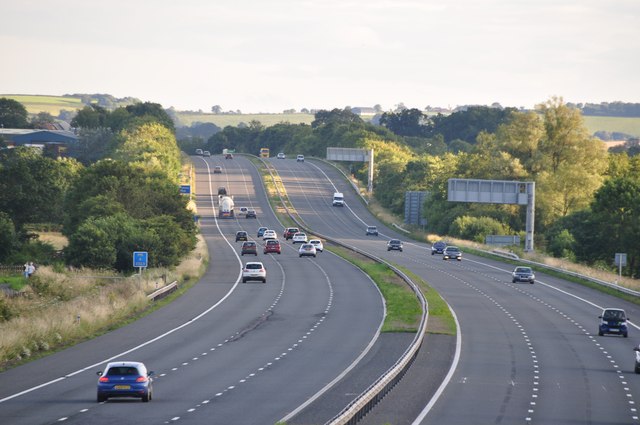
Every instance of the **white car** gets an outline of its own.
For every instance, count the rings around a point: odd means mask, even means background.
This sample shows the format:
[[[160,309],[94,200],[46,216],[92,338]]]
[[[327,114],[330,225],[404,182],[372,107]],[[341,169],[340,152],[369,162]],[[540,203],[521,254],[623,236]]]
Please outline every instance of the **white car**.
[[[316,257],[316,253],[317,253],[315,246],[309,243],[303,243],[300,247],[298,253],[299,253],[299,257],[307,256],[311,256]]]
[[[244,267],[242,271],[242,282],[245,283],[250,280],[257,280],[266,283],[266,270],[262,262],[247,262]]]
[[[280,159],[285,159],[286,157],[287,156],[283,153],[281,152],[277,154],[277,158]]]
[[[321,240],[319,239],[312,239],[308,242],[313,245],[315,245],[314,246],[318,252],[323,252],[323,244]]]
[[[239,216],[246,215],[247,211],[248,211],[248,207],[239,207],[238,210],[238,214]]]
[[[297,155],[296,161],[299,162],[304,162],[304,155]]]
[[[277,239],[277,235],[275,231],[273,230],[266,230],[263,234],[263,240],[273,239]]]
[[[292,240],[293,244],[300,243],[306,243],[308,242],[307,235],[304,233],[300,232],[293,234]]]

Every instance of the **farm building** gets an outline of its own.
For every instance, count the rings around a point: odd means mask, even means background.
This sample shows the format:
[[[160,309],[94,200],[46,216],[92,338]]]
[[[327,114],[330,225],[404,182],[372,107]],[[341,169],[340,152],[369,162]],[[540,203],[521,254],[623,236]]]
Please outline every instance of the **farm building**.
[[[0,136],[9,147],[22,146],[30,146],[53,152],[57,155],[64,155],[66,149],[69,144],[77,143],[78,139],[77,135],[70,131],[58,130],[26,129],[16,129],[0,128]]]

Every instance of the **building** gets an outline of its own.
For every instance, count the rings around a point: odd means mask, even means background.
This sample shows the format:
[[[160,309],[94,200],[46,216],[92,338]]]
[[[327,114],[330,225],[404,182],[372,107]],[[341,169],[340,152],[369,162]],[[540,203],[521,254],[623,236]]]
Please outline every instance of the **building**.
[[[59,130],[27,129],[18,129],[0,128],[0,136],[9,147],[26,146],[36,147],[53,153],[54,156],[63,156],[68,146],[78,142],[78,136],[71,131]]]

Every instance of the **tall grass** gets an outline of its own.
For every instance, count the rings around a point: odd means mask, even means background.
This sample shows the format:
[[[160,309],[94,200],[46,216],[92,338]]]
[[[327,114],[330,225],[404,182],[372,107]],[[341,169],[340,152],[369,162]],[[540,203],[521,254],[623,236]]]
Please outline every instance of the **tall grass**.
[[[197,277],[203,275],[208,259],[207,248],[203,238],[199,235],[196,249],[174,270],[152,269],[140,276],[115,276],[111,273],[83,269],[71,271],[57,272],[50,267],[40,267],[28,283],[21,297],[3,298],[2,303],[6,307],[11,317],[0,323],[0,369],[4,369],[99,334],[122,325],[144,313],[151,311],[152,307],[146,296],[166,282],[179,281],[183,287],[185,282],[195,282]]]

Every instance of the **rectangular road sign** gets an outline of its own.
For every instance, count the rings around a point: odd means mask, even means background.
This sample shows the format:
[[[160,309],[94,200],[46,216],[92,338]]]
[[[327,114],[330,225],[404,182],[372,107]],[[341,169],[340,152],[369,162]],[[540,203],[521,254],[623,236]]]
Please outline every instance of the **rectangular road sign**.
[[[189,184],[185,185],[180,185],[180,193],[183,194],[190,194],[191,192],[191,185],[187,185]]]
[[[133,267],[144,268],[148,267],[148,252],[134,252],[133,255]]]

